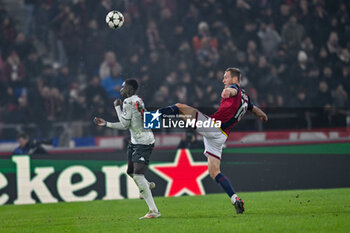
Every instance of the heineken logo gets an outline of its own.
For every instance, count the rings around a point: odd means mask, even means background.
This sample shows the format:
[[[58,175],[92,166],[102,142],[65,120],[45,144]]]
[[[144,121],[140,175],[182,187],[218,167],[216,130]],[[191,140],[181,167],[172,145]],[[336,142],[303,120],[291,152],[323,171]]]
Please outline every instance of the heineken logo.
[[[94,166],[94,160],[86,161],[70,160],[48,160],[45,165],[40,165],[42,160],[33,160],[28,156],[12,156],[4,165],[5,169],[0,170],[0,205],[13,203],[14,204],[55,203],[59,201],[69,202],[86,201],[90,201],[98,199],[106,200],[110,200],[139,197],[139,191],[134,181],[126,174],[127,164],[111,165],[116,163],[109,160],[97,162],[104,165],[98,166]],[[171,196],[178,196],[183,194],[194,195],[201,195],[206,193],[202,184],[202,179],[208,175],[206,162],[197,162],[193,161],[192,156],[189,150],[179,149],[175,154],[171,153],[172,162],[166,162],[156,163],[150,166],[151,172],[159,178],[166,181],[165,185],[158,187],[158,195]],[[12,166],[14,170],[8,170]]]
[[[96,190],[91,190],[82,195],[78,195],[79,191],[83,190],[90,187],[96,183],[97,179],[95,173],[86,166],[78,165],[69,166],[61,171],[58,176],[56,182],[56,187],[51,187],[46,183],[47,179],[55,173],[54,167],[47,166],[34,168],[34,174],[31,173],[30,156],[13,156],[12,159],[16,166],[16,178],[17,198],[12,202],[15,204],[34,204],[36,202],[32,194],[35,194],[38,200],[42,203],[55,203],[59,201],[58,197],[53,195],[52,189],[58,193],[60,199],[66,202],[81,201],[89,201],[97,199],[98,194]],[[135,198],[139,197],[139,191],[133,180],[128,176],[126,174],[126,165],[121,166],[103,166],[101,170],[105,178],[105,195],[101,198],[104,200],[110,200],[128,198]],[[9,182],[4,174],[0,173],[0,205],[7,203],[9,199],[9,194],[1,192],[5,188],[9,183]],[[126,175],[126,189],[126,196],[121,196],[120,179],[122,175]],[[72,182],[74,176],[78,176],[79,181],[75,182]]]

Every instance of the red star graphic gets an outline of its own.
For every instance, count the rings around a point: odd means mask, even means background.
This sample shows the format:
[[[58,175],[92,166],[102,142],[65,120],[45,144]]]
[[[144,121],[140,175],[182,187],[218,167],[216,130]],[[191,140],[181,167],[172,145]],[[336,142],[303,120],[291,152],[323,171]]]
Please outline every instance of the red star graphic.
[[[205,192],[201,181],[204,177],[208,175],[208,166],[206,162],[194,162],[191,155],[190,151],[186,149],[179,149],[177,152],[174,163],[169,163],[158,165],[152,165],[150,166],[152,170],[163,178],[169,182],[166,189],[165,196],[178,196],[186,193],[190,195],[201,195],[205,194]]]

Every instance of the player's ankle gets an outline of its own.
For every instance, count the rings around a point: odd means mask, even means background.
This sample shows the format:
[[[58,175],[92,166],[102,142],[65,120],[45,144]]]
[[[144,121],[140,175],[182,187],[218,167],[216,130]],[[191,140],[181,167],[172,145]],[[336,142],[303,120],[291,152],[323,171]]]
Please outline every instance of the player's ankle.
[[[230,199],[231,199],[232,203],[234,204],[236,201],[237,196],[238,198],[237,194],[233,194]]]

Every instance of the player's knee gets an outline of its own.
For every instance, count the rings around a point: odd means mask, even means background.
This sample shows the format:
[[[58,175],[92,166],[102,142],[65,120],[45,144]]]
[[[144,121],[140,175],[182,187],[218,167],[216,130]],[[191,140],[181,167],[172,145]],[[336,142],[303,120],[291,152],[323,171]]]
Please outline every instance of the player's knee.
[[[134,174],[143,175],[146,173],[148,166],[146,164],[140,163],[134,163]]]
[[[220,170],[218,169],[209,169],[209,174],[212,179],[215,180],[216,176],[220,173]]]
[[[133,168],[132,167],[128,167],[126,172],[131,178],[133,175]]]
[[[174,105],[180,109],[180,110],[185,108],[189,106],[188,105],[179,103],[177,103]]]
[[[128,176],[133,177],[133,171],[132,171],[128,169],[127,171],[127,175],[130,175]]]

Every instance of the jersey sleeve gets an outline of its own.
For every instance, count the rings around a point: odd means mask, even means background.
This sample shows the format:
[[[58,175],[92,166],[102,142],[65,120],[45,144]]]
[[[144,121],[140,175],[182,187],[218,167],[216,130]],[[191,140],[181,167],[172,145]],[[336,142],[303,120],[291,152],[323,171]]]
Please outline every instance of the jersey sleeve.
[[[247,110],[252,111],[254,105],[249,96],[247,94],[248,98],[248,105]]]
[[[132,107],[131,103],[129,103],[125,101],[123,103],[123,110],[121,116],[124,120],[131,120],[132,116]]]
[[[239,89],[239,88],[237,84],[231,84],[227,87],[230,88],[232,88],[237,90],[238,93]]]
[[[129,127],[131,121],[132,115],[132,108],[131,104],[127,103],[124,101],[123,105],[123,109],[122,111],[120,106],[116,106],[115,109],[117,113],[119,120],[125,128]]]

